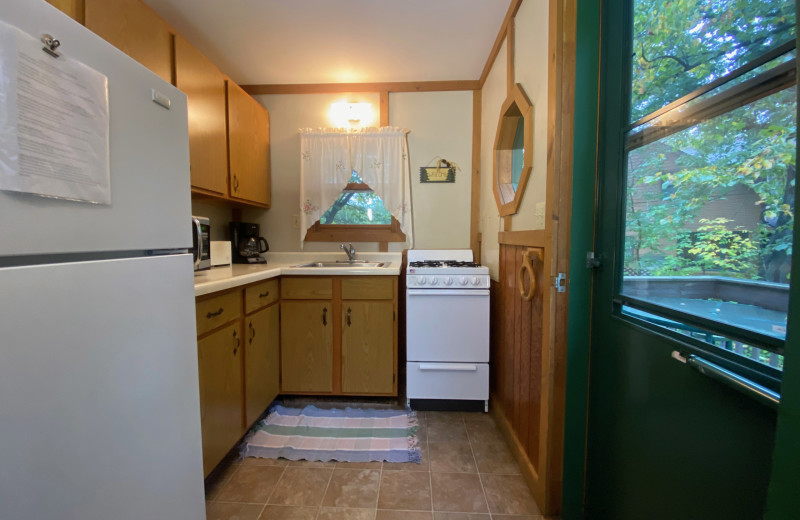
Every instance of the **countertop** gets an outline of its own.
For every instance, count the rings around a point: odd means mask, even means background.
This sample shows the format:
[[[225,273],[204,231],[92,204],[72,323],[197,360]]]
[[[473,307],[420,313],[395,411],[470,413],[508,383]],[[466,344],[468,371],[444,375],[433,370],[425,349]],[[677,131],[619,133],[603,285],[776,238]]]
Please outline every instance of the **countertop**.
[[[200,296],[284,275],[305,275],[328,276],[356,275],[385,276],[396,276],[401,273],[402,253],[356,253],[356,259],[384,263],[383,267],[328,267],[322,268],[314,267],[300,268],[295,265],[318,261],[331,262],[339,260],[346,260],[344,253],[312,253],[265,253],[267,263],[254,265],[238,264],[216,267],[206,271],[196,272],[194,277],[195,297]]]

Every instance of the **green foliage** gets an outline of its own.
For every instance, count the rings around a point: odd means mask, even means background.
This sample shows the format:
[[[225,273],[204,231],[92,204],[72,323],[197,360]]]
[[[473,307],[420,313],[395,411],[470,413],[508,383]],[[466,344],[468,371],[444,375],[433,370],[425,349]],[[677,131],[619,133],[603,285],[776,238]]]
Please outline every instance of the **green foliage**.
[[[377,225],[386,225],[391,224],[391,216],[384,206],[380,198],[371,191],[362,191],[360,192],[344,192],[324,215],[320,218],[320,223],[325,224]]]
[[[635,120],[732,71],[779,44],[795,39],[795,5],[793,0],[635,0],[633,43],[632,96],[631,113]]]
[[[781,268],[791,256],[796,166],[796,87],[791,87],[631,151],[628,156],[625,268],[635,274],[691,275],[711,271],[731,276],[786,282],[789,276]],[[783,0],[770,1],[738,0],[635,0],[631,113],[635,120],[728,73],[774,47],[794,37],[794,2]],[[760,219],[745,230],[727,227],[729,214],[709,215],[709,204],[720,201],[743,186],[756,195]],[[762,67],[767,69],[789,58],[784,56]],[[712,219],[697,227],[700,214]],[[698,248],[699,239],[703,249],[688,255],[688,250]],[[695,241],[687,250],[688,237]]]

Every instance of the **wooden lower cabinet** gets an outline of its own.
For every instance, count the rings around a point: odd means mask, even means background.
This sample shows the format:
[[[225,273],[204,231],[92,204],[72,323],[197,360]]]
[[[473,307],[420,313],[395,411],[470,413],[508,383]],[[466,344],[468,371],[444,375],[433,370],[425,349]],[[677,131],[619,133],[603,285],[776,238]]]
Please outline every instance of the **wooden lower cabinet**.
[[[395,383],[394,360],[394,301],[388,301],[343,301],[342,310],[342,392],[347,393],[374,394],[391,394]]]
[[[203,458],[204,473],[206,477],[237,441],[243,433],[242,413],[242,345],[241,322],[235,321],[229,325],[198,340],[198,358]]]
[[[279,306],[275,304],[260,310],[245,318],[245,393],[245,425],[251,425],[264,412],[277,395],[279,391]]]
[[[278,303],[279,279],[271,279],[244,287],[200,297],[196,300],[196,320],[198,336],[198,361],[204,472],[206,477],[235,445],[246,431],[266,410],[279,392],[279,307]]]
[[[333,391],[333,307],[332,302],[283,301],[281,307],[281,390],[286,393],[329,393]]]
[[[381,276],[356,276],[324,277],[282,277],[281,308],[281,388],[282,393],[344,395],[397,395],[397,278]]]

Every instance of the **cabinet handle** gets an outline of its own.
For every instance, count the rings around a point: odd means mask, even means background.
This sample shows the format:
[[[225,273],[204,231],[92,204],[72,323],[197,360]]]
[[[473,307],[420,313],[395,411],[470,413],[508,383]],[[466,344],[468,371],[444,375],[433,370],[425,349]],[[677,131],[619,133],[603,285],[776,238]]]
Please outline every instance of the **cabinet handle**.
[[[264,293],[259,294],[259,298],[264,298],[269,296],[270,292],[268,291],[267,291]]]
[[[238,334],[236,330],[234,330],[233,333],[233,337],[235,341],[235,346],[233,352],[234,357],[237,353],[240,345],[240,340],[238,336]]]
[[[233,177],[233,181],[234,191],[238,191],[239,183],[238,178],[235,174]]]
[[[251,335],[249,339],[249,343],[252,344],[254,337],[255,339],[256,332],[255,328],[253,326],[252,320],[248,326],[249,326],[251,333]]]
[[[351,308],[348,307],[346,317],[346,323],[348,327],[351,326]]]
[[[323,310],[322,318],[322,322],[324,326],[327,326],[327,307],[324,307]]]
[[[208,319],[219,316],[224,312],[224,310],[221,306],[216,312],[209,312],[206,314],[206,318]]]

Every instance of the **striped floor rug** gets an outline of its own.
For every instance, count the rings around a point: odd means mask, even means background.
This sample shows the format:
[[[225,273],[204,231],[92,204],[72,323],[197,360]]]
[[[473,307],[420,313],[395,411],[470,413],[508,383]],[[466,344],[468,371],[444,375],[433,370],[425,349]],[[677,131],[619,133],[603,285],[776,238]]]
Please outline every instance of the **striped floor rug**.
[[[242,457],[279,458],[295,460],[354,462],[386,461],[391,462],[422,462],[416,434],[418,427],[417,417],[414,411],[362,409],[351,408],[341,409],[323,409],[311,406],[300,409],[276,405],[264,420],[257,424],[244,440],[241,452]]]

